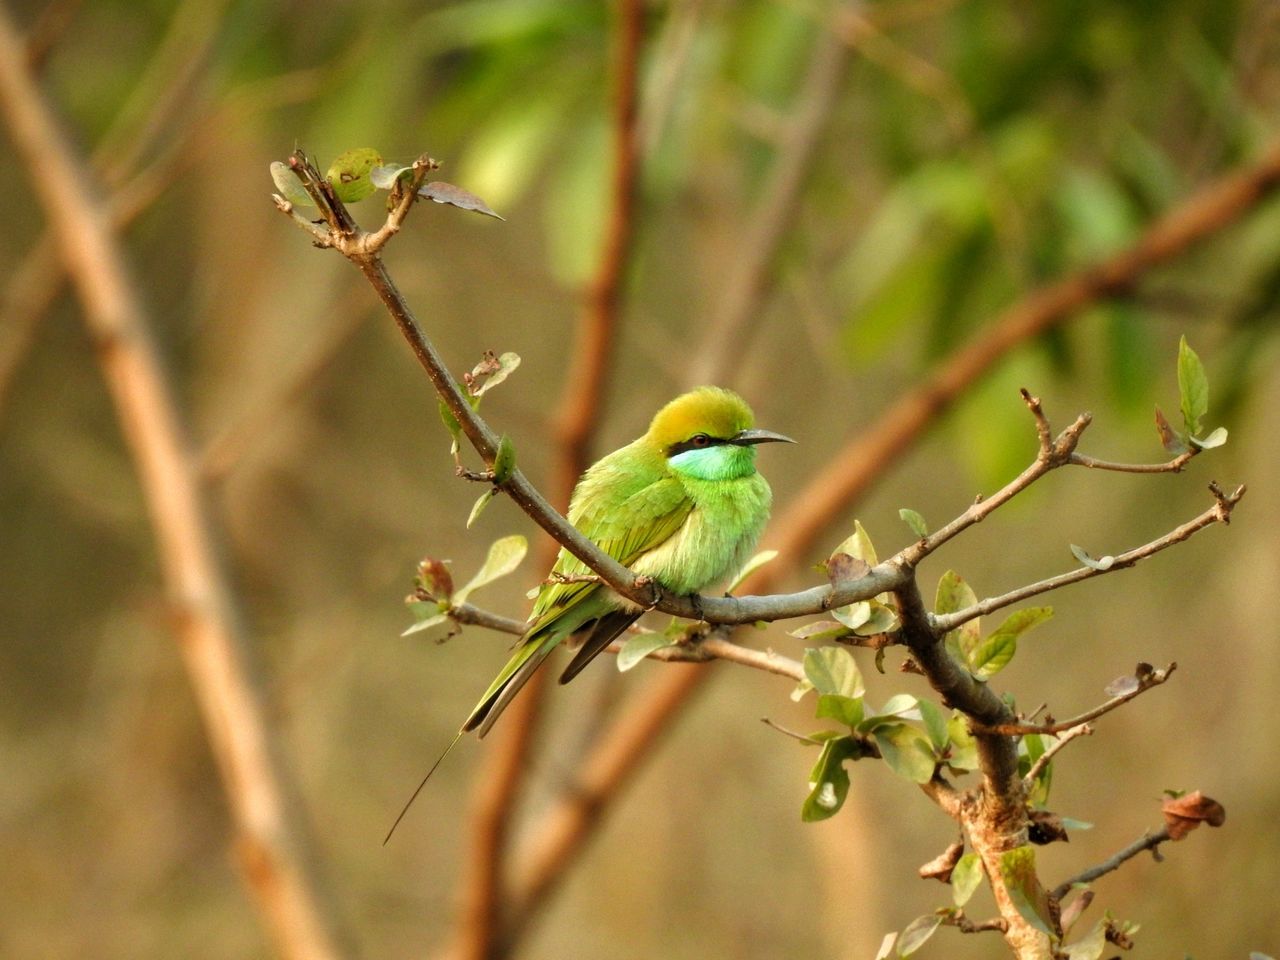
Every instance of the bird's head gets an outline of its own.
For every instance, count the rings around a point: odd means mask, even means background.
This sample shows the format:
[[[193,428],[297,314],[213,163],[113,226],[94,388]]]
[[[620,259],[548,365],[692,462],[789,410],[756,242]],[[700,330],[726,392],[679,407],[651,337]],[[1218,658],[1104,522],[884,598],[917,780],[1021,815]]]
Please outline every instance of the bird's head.
[[[746,402],[734,392],[716,387],[701,387],[673,399],[655,415],[645,436],[646,441],[665,455],[671,467],[687,475],[707,480],[735,479],[754,473],[755,445],[765,442],[795,442],[784,435],[754,428],[754,416]]]

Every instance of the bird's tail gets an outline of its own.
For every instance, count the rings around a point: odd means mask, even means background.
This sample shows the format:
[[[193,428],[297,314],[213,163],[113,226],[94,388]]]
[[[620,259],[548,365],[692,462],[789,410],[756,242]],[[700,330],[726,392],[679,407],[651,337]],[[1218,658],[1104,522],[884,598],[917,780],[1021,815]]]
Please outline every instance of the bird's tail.
[[[464,731],[460,730],[449,744],[436,760],[406,802],[390,828],[383,841],[383,845],[385,846],[417,797],[445,758],[458,742]]]
[[[478,737],[483,738],[512,700],[563,637],[560,632],[552,631],[540,637],[535,635],[528,638],[488,689],[462,727],[462,733],[478,729]]]
[[[587,637],[559,678],[561,684],[568,683],[579,673],[615,639],[642,615],[643,610],[629,611],[624,609],[609,612],[600,617],[595,623]]]

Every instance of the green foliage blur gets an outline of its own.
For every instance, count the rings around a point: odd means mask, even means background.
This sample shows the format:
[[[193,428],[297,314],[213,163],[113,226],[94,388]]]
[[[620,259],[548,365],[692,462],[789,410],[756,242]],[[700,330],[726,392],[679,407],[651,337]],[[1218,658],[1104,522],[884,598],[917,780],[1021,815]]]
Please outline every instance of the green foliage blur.
[[[460,375],[490,350],[524,359],[484,410],[536,483],[549,475],[551,428],[582,293],[598,261],[607,212],[610,5],[579,0],[339,3],[202,0],[83,0],[41,63],[43,86],[88,154],[103,192],[145,199],[122,234],[194,434],[275,712],[343,911],[369,957],[423,956],[447,942],[465,856],[470,785],[484,747],[464,740],[385,850],[378,843],[401,803],[505,656],[509,638],[472,628],[440,645],[405,630],[404,600],[424,555],[448,560],[463,583],[501,536],[539,534],[502,498],[465,530],[476,488],[457,479],[433,393],[367,287],[337,256],[317,250],[272,207],[269,165],[300,144],[325,168],[347,149],[371,147],[390,163],[430,152],[447,180],[483,198],[506,222],[421,203],[386,258],[424,325]],[[779,506],[927,370],[1037,287],[1123,249],[1200,186],[1250,161],[1280,134],[1280,16],[1267,0],[1097,0],[1033,4],[984,0],[887,0],[838,6],[816,0],[649,3],[640,113],[644,155],[638,243],[597,452],[629,441],[686,381],[805,104],[807,74],[827,45],[846,61],[754,324],[730,346],[727,384],[748,396],[761,422],[802,441],[788,457],[761,456]],[[1280,201],[1268,200],[1240,222],[1000,363],[855,510],[883,556],[912,541],[926,516],[935,529],[1030,461],[1036,435],[1016,388],[1033,389],[1057,427],[1092,409],[1083,451],[1115,461],[1166,460],[1151,411],[1180,409],[1175,363],[1185,333],[1213,384],[1207,427],[1228,426],[1232,440],[1170,477],[1062,470],[948,548],[924,581],[955,568],[980,597],[1075,566],[1069,546],[1108,556],[1158,536],[1208,506],[1208,480],[1251,486],[1233,521],[1130,571],[1054,594],[1054,614],[992,683],[1065,717],[1105,700],[1104,687],[1140,660],[1180,665],[1171,682],[1107,719],[1054,763],[1053,808],[1096,827],[1037,853],[1037,869],[1052,883],[1104,858],[1158,823],[1162,788],[1204,789],[1231,811],[1223,830],[1199,832],[1097,886],[1116,916],[1142,923],[1139,946],[1149,956],[1278,954],[1271,904],[1280,882],[1274,704],[1280,693],[1273,594],[1280,575],[1280,444],[1268,422],[1279,401]],[[44,226],[13,152],[0,150],[8,203],[0,244],[0,754],[0,956],[261,958],[272,949],[240,883],[224,800],[163,606],[146,507],[73,298],[62,292],[32,323],[20,273]],[[803,782],[815,759],[758,721],[809,730],[814,701],[792,703],[780,678],[722,665],[719,677],[628,792],[519,955],[529,958],[872,957],[882,937],[951,896],[915,870],[954,840],[952,826],[910,783],[913,760],[965,746],[941,715],[937,738],[891,719],[865,728],[882,751],[898,748],[904,780],[871,762],[843,765],[858,740],[829,738],[809,800]],[[518,840],[526,840],[611,707],[666,666],[643,661],[622,677],[606,661],[555,693]],[[520,618],[541,572],[526,564],[483,592],[486,607]],[[883,704],[916,680],[857,652],[868,703]],[[942,931],[919,956],[991,957],[993,941]],[[758,641],[799,660],[814,643],[777,624]],[[863,695],[814,684],[852,730]],[[855,529],[852,510],[800,567],[811,570]],[[381,218],[380,192],[352,208],[366,226]],[[9,4],[29,26],[45,4]],[[965,909],[978,918],[991,906],[980,888]]]

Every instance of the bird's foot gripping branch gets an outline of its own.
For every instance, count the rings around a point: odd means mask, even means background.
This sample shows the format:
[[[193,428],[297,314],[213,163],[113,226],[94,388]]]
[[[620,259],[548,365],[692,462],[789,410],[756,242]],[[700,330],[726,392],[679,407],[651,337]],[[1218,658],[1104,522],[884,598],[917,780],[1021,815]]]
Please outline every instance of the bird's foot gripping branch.
[[[793,593],[735,597],[699,593],[746,562],[768,509],[768,488],[753,468],[758,444],[788,438],[755,428],[745,404],[727,391],[693,392],[663,408],[644,437],[605,458],[583,476],[569,521],[552,508],[518,468],[515,443],[492,429],[478,413],[482,395],[515,371],[518,357],[489,354],[460,382],[449,372],[379,258],[420,198],[494,215],[480,199],[448,184],[425,182],[438,163],[424,156],[407,167],[386,166],[374,150],[356,150],[341,156],[325,177],[301,151],[274,167],[278,207],[320,247],[338,250],[366,276],[431,380],[451,437],[458,476],[488,485],[471,516],[504,493],[562,546],[560,561],[540,586],[532,620],[518,621],[472,606],[471,592],[516,569],[526,550],[522,536],[495,542],[482,569],[459,590],[443,563],[424,561],[410,602],[418,623],[407,632],[440,636],[472,624],[516,634],[523,641],[461,729],[485,731],[540,662],[570,633],[585,638],[567,676],[605,649],[614,649],[623,670],[643,659],[726,660],[795,679],[795,697],[816,693],[815,713],[828,728],[800,738],[818,750],[800,812],[809,821],[838,813],[852,787],[847,762],[879,758],[959,823],[962,839],[921,870],[922,876],[950,884],[952,902],[886,939],[885,954],[910,955],[944,925],[966,933],[998,931],[1016,957],[1094,960],[1111,944],[1127,948],[1134,929],[1107,916],[1080,936],[1077,924],[1093,896],[1088,884],[1140,853],[1181,837],[1199,822],[1222,823],[1222,807],[1197,792],[1168,798],[1163,806],[1166,827],[1055,886],[1040,880],[1034,849],[1086,826],[1048,808],[1052,771],[1068,743],[1093,731],[1095,720],[1169,679],[1175,665],[1158,670],[1145,663],[1106,687],[1107,701],[1060,722],[1043,708],[1022,713],[1011,693],[996,693],[990,682],[1010,663],[1028,632],[1051,618],[1048,606],[1020,607],[986,633],[980,619],[1078,581],[1129,568],[1215,524],[1228,522],[1245,489],[1210,486],[1213,502],[1202,514],[1139,546],[1113,554],[1069,546],[1077,564],[1065,572],[981,598],[962,576],[947,570],[927,605],[916,573],[921,563],[1045,476],[1063,466],[1142,474],[1181,472],[1197,454],[1226,442],[1225,429],[1203,432],[1209,388],[1201,361],[1183,340],[1178,358],[1181,428],[1157,411],[1157,433],[1170,459],[1155,463],[1108,462],[1077,450],[1091,419],[1084,414],[1055,436],[1039,399],[1023,391],[1039,440],[1036,458],[1016,478],[934,530],[917,510],[899,511],[914,540],[882,562],[861,524],[826,561],[827,582]],[[924,677],[930,690],[898,693],[873,706],[851,647],[869,647],[881,671],[890,646],[905,648],[901,670]],[[790,635],[814,646],[799,659],[752,649],[732,639],[741,626],[818,615]],[[376,231],[357,225],[345,203],[386,189],[389,213]],[[717,520],[709,557],[681,547],[693,518],[743,516],[750,522]],[[711,629],[640,630],[634,622],[646,608],[712,624]],[[996,916],[974,921],[965,912],[985,880]],[[463,466],[463,437],[484,463],[478,471]],[[637,489],[646,491],[643,511],[627,502]],[[299,212],[304,203],[318,208],[318,221]]]

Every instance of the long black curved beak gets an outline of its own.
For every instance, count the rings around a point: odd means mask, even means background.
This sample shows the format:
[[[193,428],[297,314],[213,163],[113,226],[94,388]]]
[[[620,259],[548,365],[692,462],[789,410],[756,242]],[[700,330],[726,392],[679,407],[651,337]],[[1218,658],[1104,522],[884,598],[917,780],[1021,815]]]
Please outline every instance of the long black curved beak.
[[[729,443],[741,446],[746,446],[768,442],[778,442],[795,443],[796,441],[784,435],[763,429],[749,429],[741,431],[729,439]]]

